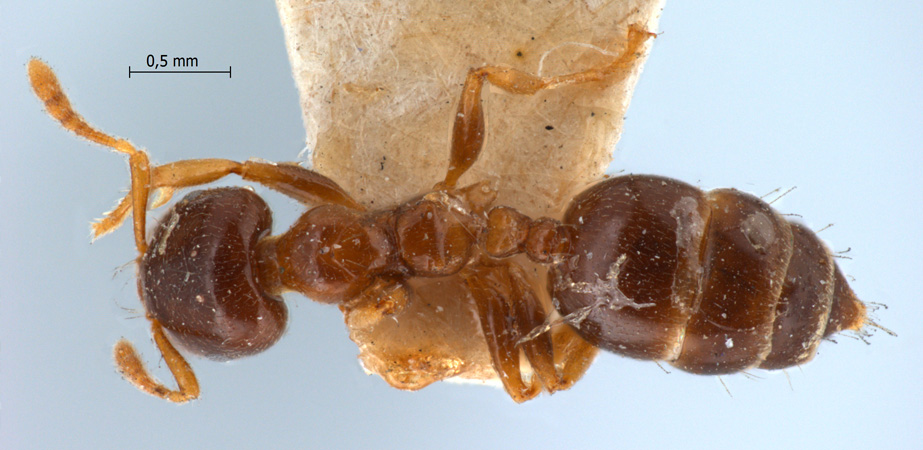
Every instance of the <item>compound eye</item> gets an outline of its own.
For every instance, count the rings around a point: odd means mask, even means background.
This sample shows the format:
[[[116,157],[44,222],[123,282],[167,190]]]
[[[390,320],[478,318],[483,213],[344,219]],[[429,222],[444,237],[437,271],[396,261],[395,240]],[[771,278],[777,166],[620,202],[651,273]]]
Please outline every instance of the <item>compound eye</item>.
[[[270,231],[271,213],[265,202],[250,190],[241,188],[223,188],[193,192],[177,203],[158,226],[151,243],[140,264],[140,283],[142,298],[148,313],[162,324],[175,343],[194,353],[218,360],[228,360],[259,353],[274,344],[284,332],[287,319],[287,308],[280,298],[266,294],[260,287],[255,258],[256,242]]]

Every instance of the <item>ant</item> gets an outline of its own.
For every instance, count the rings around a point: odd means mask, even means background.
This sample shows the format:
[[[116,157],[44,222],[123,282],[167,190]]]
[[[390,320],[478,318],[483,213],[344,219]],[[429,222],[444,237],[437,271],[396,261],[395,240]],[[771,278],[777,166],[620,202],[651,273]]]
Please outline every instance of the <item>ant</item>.
[[[36,58],[27,65],[32,86],[50,115],[79,136],[129,156],[131,191],[92,228],[95,238],[115,230],[131,215],[138,254],[138,287],[154,340],[179,387],[172,390],[149,374],[132,344],[123,339],[113,349],[118,370],[138,389],[172,402],[186,402],[200,396],[199,381],[178,348],[213,359],[228,360],[259,353],[274,344],[284,333],[288,313],[280,294],[294,290],[315,301],[339,305],[355,342],[383,360],[370,367],[394,386],[412,390],[460,373],[469,361],[463,356],[439,364],[432,359],[450,328],[444,321],[474,318],[481,333],[467,339],[486,348],[491,373],[477,376],[498,379],[516,403],[571,387],[591,365],[598,348],[636,358],[665,361],[687,372],[720,375],[758,367],[775,370],[811,360],[821,339],[844,329],[859,330],[867,321],[865,305],[855,297],[827,249],[810,229],[784,219],[761,199],[728,188],[704,192],[680,181],[656,176],[630,175],[602,180],[574,197],[562,220],[529,217],[508,206],[492,206],[498,192],[486,180],[459,188],[457,181],[478,159],[486,134],[481,92],[485,82],[514,94],[528,95],[566,85],[622,79],[653,33],[630,26],[626,48],[607,65],[560,76],[540,77],[509,68],[486,66],[468,71],[454,123],[447,175],[431,191],[393,208],[370,211],[327,177],[297,165],[195,158],[152,167],[144,151],[95,129],[73,110],[53,71]],[[195,191],[173,206],[148,240],[146,233],[146,212],[167,202],[176,190],[212,182],[230,174],[271,188],[312,207],[283,234],[271,236],[271,213],[265,202],[249,188],[223,188]],[[438,289],[459,290],[470,302],[451,314],[430,312],[404,323],[400,313],[443,298]],[[405,343],[415,332],[435,344],[413,356],[387,346]],[[421,291],[420,280],[446,280],[440,288]],[[155,190],[160,196],[151,204],[148,199]]]

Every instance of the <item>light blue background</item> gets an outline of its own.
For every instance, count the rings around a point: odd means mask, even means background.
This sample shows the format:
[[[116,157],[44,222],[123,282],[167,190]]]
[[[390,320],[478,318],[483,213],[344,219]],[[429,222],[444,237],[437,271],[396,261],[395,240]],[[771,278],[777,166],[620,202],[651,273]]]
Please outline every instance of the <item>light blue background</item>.
[[[137,300],[132,271],[133,243],[129,227],[90,245],[86,223],[111,207],[129,180],[122,157],[75,139],[48,118],[28,88],[24,66],[31,55],[41,56],[57,70],[79,111],[99,127],[148,148],[158,162],[197,157],[293,159],[302,147],[304,132],[274,4],[266,2],[5,2],[0,17],[0,90],[0,274],[0,448],[602,448],[918,448],[923,439],[921,261],[923,102],[923,9],[918,2],[817,2],[707,2],[668,2],[651,57],[630,108],[612,170],[664,174],[707,188],[733,186],[760,195],[777,188],[799,187],[775,205],[784,212],[798,214],[814,229],[836,223],[820,235],[836,250],[852,249],[841,264],[861,298],[889,305],[877,318],[901,336],[874,335],[870,346],[844,336],[823,345],[816,361],[783,374],[755,371],[756,378],[725,376],[730,398],[716,378],[664,372],[655,365],[604,354],[573,390],[518,406],[496,389],[439,384],[413,394],[396,390],[361,372],[338,310],[292,297],[289,335],[264,355],[228,364],[192,359],[204,396],[192,405],[175,406],[139,393],[114,372],[111,347],[123,335],[137,344],[148,362],[157,362]],[[147,54],[198,56],[201,69],[233,67],[233,80],[221,75],[127,77],[127,66],[141,67]],[[300,211],[292,202],[273,195],[277,231],[291,222]]]

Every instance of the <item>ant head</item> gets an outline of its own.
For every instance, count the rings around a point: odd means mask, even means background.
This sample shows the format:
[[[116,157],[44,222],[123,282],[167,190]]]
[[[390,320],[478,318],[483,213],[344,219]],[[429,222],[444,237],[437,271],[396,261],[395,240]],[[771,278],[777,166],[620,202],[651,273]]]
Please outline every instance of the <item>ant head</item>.
[[[274,344],[284,332],[287,319],[287,309],[281,298],[268,293],[262,288],[256,261],[256,242],[271,231],[271,213],[265,202],[250,190],[239,188],[224,188],[193,192],[177,203],[164,219],[140,262],[139,289],[148,314],[161,323],[177,344],[194,353],[218,360],[228,360],[259,353]]]

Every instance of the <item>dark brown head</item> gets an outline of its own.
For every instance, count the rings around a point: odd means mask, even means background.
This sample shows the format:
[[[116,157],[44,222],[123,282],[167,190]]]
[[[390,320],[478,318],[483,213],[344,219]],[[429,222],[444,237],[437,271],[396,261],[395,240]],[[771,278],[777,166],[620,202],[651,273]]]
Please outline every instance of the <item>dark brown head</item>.
[[[287,319],[287,309],[281,298],[267,294],[261,287],[255,260],[257,240],[269,233],[271,225],[271,213],[264,201],[250,190],[241,188],[223,188],[193,192],[177,203],[158,226],[150,245],[140,262],[139,287],[142,300],[149,315],[160,322],[176,343],[192,352],[217,360],[228,360],[259,353],[274,344],[284,332]]]

